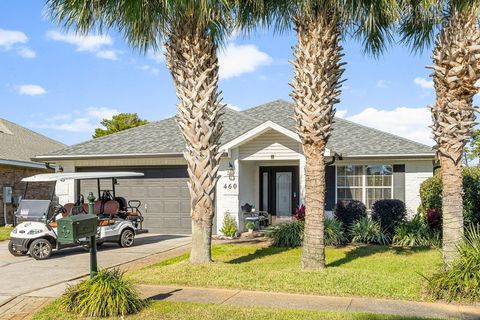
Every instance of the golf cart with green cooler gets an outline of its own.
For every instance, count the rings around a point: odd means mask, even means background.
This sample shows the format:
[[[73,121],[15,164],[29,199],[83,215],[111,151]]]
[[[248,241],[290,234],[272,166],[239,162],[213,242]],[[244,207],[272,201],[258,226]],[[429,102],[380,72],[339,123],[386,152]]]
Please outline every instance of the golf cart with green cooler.
[[[15,214],[15,227],[11,233],[11,237],[8,247],[11,254],[15,256],[30,254],[34,259],[41,260],[49,258],[54,250],[60,250],[64,248],[89,245],[89,236],[96,234],[96,244],[100,245],[106,242],[116,242],[122,247],[129,247],[133,245],[136,234],[149,232],[142,227],[144,219],[139,209],[141,203],[137,200],[128,200],[116,196],[115,186],[118,178],[136,177],[143,176],[143,173],[129,172],[91,172],[87,173],[63,173],[41,174],[22,179],[27,184],[24,195],[20,201]],[[69,203],[62,205],[53,205],[54,193],[50,200],[38,199],[27,199],[29,184],[39,182],[55,182],[69,180],[79,181],[84,180],[97,180],[97,199],[92,195],[90,208],[83,195],[79,195],[76,203]],[[100,179],[106,179],[111,182],[111,188],[107,190],[101,190]]]

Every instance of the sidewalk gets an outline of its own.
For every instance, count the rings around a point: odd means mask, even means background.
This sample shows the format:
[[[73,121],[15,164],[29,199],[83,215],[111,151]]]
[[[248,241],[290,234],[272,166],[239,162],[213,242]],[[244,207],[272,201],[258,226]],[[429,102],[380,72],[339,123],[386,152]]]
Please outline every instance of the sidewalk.
[[[471,320],[480,320],[480,306],[462,305],[439,303],[415,302],[409,301],[366,298],[325,296],[279,293],[239,290],[169,286],[142,285],[138,287],[143,296],[156,300],[163,300],[175,302],[190,302],[237,305],[242,306],[258,306],[279,308],[313,310],[322,310],[342,312],[361,312],[400,315],[400,316],[423,317],[453,318]]]

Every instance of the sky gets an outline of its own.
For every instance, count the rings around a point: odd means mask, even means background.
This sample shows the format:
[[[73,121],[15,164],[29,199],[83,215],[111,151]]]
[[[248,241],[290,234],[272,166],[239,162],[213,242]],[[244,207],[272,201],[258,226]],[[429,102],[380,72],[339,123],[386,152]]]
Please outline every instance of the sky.
[[[90,139],[102,118],[108,118],[120,112],[136,112],[142,118],[153,122],[175,114],[177,98],[162,52],[149,52],[143,54],[130,48],[119,33],[112,31],[105,34],[92,33],[87,36],[80,36],[62,29],[53,23],[44,12],[43,1],[13,0],[1,0],[0,5],[0,117],[21,125],[67,144],[73,144]],[[434,102],[433,83],[425,66],[431,64],[430,48],[419,54],[412,54],[409,49],[398,45],[391,46],[381,57],[376,58],[363,54],[361,43],[346,37],[342,42],[345,55],[343,59],[347,62],[341,102],[337,106],[337,116],[424,143],[433,145],[429,127],[431,122],[428,105]],[[223,101],[233,108],[241,110],[279,99],[291,100],[289,96],[292,76],[292,48],[295,44],[295,34],[291,32],[278,34],[265,30],[259,30],[248,36],[237,34],[229,39],[223,49],[219,52],[220,78],[219,86],[223,93]]]

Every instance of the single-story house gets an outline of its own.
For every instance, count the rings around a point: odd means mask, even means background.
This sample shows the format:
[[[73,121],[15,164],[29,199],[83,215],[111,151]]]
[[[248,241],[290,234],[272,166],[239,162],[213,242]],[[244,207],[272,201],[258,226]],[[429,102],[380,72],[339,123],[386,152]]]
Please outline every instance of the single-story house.
[[[220,178],[217,185],[215,231],[220,230],[225,213],[233,215],[243,225],[241,206],[247,203],[254,206],[256,210],[268,211],[275,219],[290,218],[296,207],[304,202],[305,190],[305,179],[304,172],[305,160],[299,138],[295,132],[293,116],[293,105],[286,101],[279,100],[238,112],[227,107],[223,116],[224,132],[221,140],[223,155],[219,172]],[[146,220],[145,226],[153,232],[187,234],[191,232],[190,208],[186,164],[183,157],[184,142],[173,117],[78,144],[35,157],[35,161],[50,162],[62,167],[64,172],[120,170],[142,171],[146,175],[139,179],[118,179],[117,192],[128,199],[140,199]],[[342,119],[337,117],[325,154],[329,164],[326,170],[326,211],[331,211],[338,200],[347,199],[357,199],[363,201],[369,208],[377,199],[394,198],[403,200],[412,215],[419,205],[419,184],[432,175],[435,155],[431,147],[397,136]],[[61,202],[72,202],[78,193],[86,194],[85,186],[67,182],[57,186],[57,193]]]
[[[0,119],[0,185],[2,189],[0,192],[0,198],[1,202],[0,209],[0,225],[4,225],[4,187],[10,187],[12,192],[11,196],[20,196],[24,194],[25,184],[20,181],[22,178],[41,173],[53,172],[53,169],[49,168],[43,163],[35,162],[30,159],[36,155],[47,153],[54,150],[64,148],[65,145],[57,141],[51,139],[4,119]],[[49,197],[53,192],[53,186],[48,187],[44,185],[33,186],[29,190],[29,196]],[[7,203],[7,223],[13,223],[13,207],[11,203]]]

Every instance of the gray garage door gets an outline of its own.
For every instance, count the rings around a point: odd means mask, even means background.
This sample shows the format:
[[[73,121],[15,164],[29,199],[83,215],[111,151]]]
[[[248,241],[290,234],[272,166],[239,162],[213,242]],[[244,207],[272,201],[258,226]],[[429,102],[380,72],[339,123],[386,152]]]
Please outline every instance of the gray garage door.
[[[118,183],[116,186],[116,195],[126,198],[127,200],[140,200],[142,203],[141,210],[145,218],[144,227],[153,233],[172,234],[191,234],[190,199],[187,183],[187,174],[186,167],[182,166],[174,167],[148,167],[134,168],[130,167],[110,168],[76,168],[76,170],[81,172],[90,171],[129,171],[142,172],[146,175],[142,178],[128,179],[118,179]],[[86,196],[91,190],[97,196],[97,191],[96,181],[82,181],[80,188],[81,193]],[[111,184],[106,180],[101,180],[101,189],[105,189],[110,188]]]

